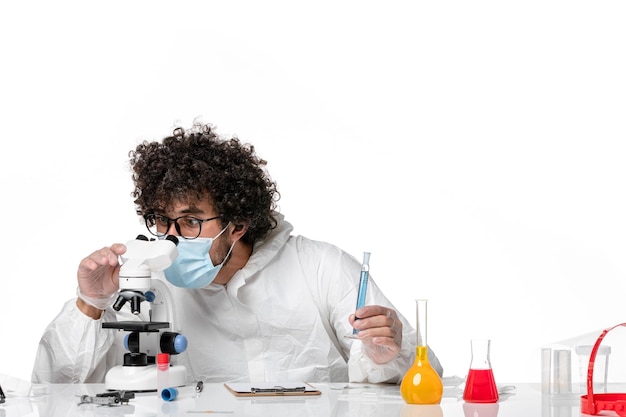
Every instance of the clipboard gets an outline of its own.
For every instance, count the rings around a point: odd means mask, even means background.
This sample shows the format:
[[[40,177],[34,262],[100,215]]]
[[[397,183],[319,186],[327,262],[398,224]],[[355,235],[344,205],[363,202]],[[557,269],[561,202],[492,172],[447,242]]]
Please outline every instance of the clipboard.
[[[262,382],[260,383],[249,383],[224,383],[225,388],[238,397],[256,397],[279,396],[299,396],[320,395],[321,391],[307,383],[303,382],[273,383]]]

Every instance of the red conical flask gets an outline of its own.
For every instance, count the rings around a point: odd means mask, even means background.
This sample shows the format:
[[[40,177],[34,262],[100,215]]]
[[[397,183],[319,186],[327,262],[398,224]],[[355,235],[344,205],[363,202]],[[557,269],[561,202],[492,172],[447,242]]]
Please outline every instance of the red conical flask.
[[[471,340],[471,349],[472,357],[464,391],[463,398],[466,402],[479,403],[494,403],[498,401],[499,396],[490,361],[490,340],[487,339]]]

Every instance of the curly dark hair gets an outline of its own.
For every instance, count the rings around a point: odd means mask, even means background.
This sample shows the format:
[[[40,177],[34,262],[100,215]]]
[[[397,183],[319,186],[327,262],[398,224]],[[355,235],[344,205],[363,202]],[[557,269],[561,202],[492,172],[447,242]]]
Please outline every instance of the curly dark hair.
[[[190,130],[176,128],[171,136],[166,137],[160,142],[142,142],[129,154],[134,190],[131,194],[137,207],[137,214],[142,215],[152,212],[165,212],[174,201],[191,202],[207,198],[219,215],[223,228],[229,221],[235,224],[248,223],[249,227],[241,241],[251,244],[265,237],[277,224],[275,208],[280,196],[275,182],[271,180],[265,169],[267,162],[257,156],[252,145],[242,143],[237,137],[221,138],[212,125],[195,122]]]

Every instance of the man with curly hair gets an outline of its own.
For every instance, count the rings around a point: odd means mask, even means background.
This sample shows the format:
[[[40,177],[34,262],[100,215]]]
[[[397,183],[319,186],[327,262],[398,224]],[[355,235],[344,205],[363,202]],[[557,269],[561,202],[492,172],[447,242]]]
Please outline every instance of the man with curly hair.
[[[178,239],[179,256],[164,272],[179,333],[188,337],[189,348],[174,359],[187,368],[189,381],[230,382],[239,381],[399,382],[414,360],[416,335],[406,319],[400,315],[371,279],[368,291],[368,305],[354,312],[361,264],[353,257],[331,244],[291,235],[293,228],[275,209],[279,191],[265,170],[266,161],[258,157],[253,146],[243,143],[236,137],[222,138],[211,125],[195,122],[189,131],[179,128],[163,140],[139,144],[130,156],[137,214],[143,218],[149,231],[156,236],[175,235]],[[102,322],[147,319],[142,311],[138,318],[126,305],[117,311],[112,306],[119,290],[120,257],[127,249],[124,244],[117,243],[93,252],[79,263],[77,298],[67,301],[60,313],[48,326],[41,339],[32,376],[33,382],[103,382],[108,369],[123,362],[123,333],[102,328]],[[441,375],[442,369],[434,353],[429,349],[430,361]],[[189,272],[184,263],[192,258],[201,267]],[[358,329],[358,339],[349,338],[354,328]]]

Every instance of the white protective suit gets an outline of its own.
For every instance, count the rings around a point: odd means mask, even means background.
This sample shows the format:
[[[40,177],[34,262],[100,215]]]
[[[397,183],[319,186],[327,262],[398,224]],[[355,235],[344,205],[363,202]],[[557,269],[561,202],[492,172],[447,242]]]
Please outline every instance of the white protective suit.
[[[230,382],[292,381],[325,382],[399,382],[414,360],[415,352],[415,332],[405,318],[398,314],[403,324],[402,352],[392,361],[378,366],[361,352],[361,342],[343,337],[353,332],[347,318],[354,313],[361,265],[355,258],[330,244],[290,235],[293,227],[281,218],[278,225],[265,240],[256,244],[252,255],[243,269],[237,272],[227,285],[212,284],[202,289],[183,289],[167,284],[172,294],[177,331],[188,337],[187,351],[172,357],[172,362],[186,367],[189,381]],[[100,320],[93,320],[79,311],[74,299],[67,302],[60,313],[48,326],[41,339],[31,379],[36,383],[52,382],[57,383],[104,382],[106,371],[113,366],[122,364],[124,351],[122,340],[128,332],[102,328],[102,322],[147,319],[147,307],[142,304],[142,317],[133,316],[126,304],[119,313],[108,307]],[[366,303],[393,307],[370,278]],[[443,371],[434,353],[429,349],[430,363],[441,375]]]

